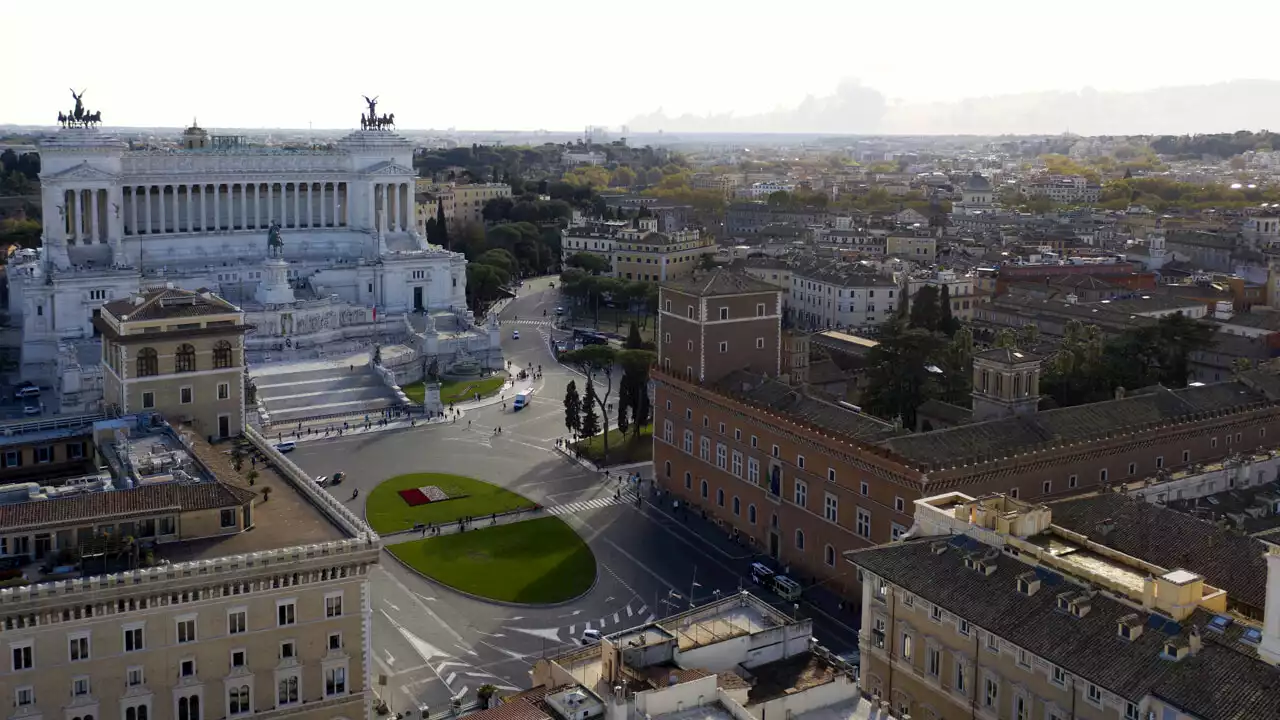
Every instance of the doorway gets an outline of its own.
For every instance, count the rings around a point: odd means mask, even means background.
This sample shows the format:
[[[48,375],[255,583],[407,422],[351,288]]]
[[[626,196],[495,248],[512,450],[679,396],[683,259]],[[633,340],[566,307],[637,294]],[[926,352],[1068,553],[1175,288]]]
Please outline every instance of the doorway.
[[[779,545],[779,534],[775,531],[771,531],[769,535],[769,554],[774,560],[778,559],[780,550]]]
[[[229,415],[218,415],[218,428],[219,438],[222,439],[228,438],[230,434],[229,423]]]
[[[413,288],[413,302],[414,310],[420,312],[423,310],[423,289],[420,285]]]

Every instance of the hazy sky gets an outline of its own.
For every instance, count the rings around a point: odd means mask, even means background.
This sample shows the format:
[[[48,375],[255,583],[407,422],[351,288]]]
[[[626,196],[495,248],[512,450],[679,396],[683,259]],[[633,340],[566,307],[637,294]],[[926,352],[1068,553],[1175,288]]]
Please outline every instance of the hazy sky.
[[[1204,7],[1181,0],[1089,0],[1052,4],[1007,0],[860,2],[845,0],[653,0],[637,3],[586,0],[358,1],[230,0],[183,2],[153,0],[6,2],[7,55],[13,62],[0,92],[0,123],[51,123],[73,103],[68,88],[88,89],[84,102],[110,125],[185,125],[195,115],[204,127],[354,127],[364,106],[360,94],[380,95],[379,111],[394,112],[401,127],[423,128],[576,130],[588,124],[616,126],[641,113],[758,112],[831,93],[842,79],[853,78],[897,100],[927,101],[1042,90],[1133,90],[1243,78],[1280,79],[1272,42],[1247,40],[1247,18],[1267,18],[1273,9],[1261,0],[1229,1],[1232,21],[1203,18]]]

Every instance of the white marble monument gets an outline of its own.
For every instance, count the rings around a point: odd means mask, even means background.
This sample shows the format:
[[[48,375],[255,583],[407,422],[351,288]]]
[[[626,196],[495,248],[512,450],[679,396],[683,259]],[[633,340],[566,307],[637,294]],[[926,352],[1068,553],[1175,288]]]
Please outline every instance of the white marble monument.
[[[187,131],[183,148],[137,150],[96,127],[66,127],[40,142],[44,234],[41,251],[17,257],[7,268],[11,317],[23,327],[22,378],[57,385],[60,345],[90,343],[96,333],[92,322],[102,304],[143,288],[165,284],[188,289],[206,288],[243,307],[257,329],[245,339],[251,352],[276,352],[276,359],[317,353],[334,343],[362,344],[400,328],[406,341],[413,333],[407,317],[427,313],[450,315],[472,349],[483,343],[486,358],[496,352],[496,334],[475,325],[466,309],[465,257],[428,244],[415,230],[413,146],[382,123],[347,135],[332,149],[297,149],[248,145],[238,138],[221,138],[194,127]],[[268,235],[275,225],[284,244],[268,251]]]

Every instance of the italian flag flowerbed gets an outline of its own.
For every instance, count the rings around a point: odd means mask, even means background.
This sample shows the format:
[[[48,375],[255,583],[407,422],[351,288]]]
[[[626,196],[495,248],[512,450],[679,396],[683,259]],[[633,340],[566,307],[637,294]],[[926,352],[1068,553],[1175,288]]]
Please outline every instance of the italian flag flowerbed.
[[[398,492],[401,497],[410,507],[414,507],[428,503],[444,501],[450,499],[450,496],[437,486],[424,486],[424,487],[405,489]]]

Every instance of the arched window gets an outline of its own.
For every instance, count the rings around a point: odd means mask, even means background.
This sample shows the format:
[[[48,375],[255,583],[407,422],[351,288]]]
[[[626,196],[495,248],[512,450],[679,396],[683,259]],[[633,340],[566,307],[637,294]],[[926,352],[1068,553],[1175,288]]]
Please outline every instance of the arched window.
[[[798,528],[795,533],[795,544],[797,549],[803,550],[805,546],[805,537],[803,531]]]
[[[181,697],[178,701],[178,720],[195,720],[191,713],[191,702],[189,702],[195,698]]]
[[[701,479],[701,497],[706,500],[709,496],[709,484],[705,479]]]
[[[137,720],[137,715],[138,709],[135,707],[131,706],[126,709],[125,716],[125,720]]]
[[[175,356],[175,372],[192,372],[196,371],[196,355],[195,348],[189,344],[182,344],[177,349]]]
[[[229,694],[228,710],[231,715],[246,713],[250,711],[249,704],[249,688],[246,684],[238,687],[231,687],[228,692]]]
[[[225,340],[220,340],[215,344],[213,352],[213,367],[216,369],[231,368],[233,365],[233,352],[231,343]]]
[[[750,524],[755,525],[757,517],[756,514],[756,508],[754,504],[748,505],[748,519]]]
[[[664,476],[668,478],[672,477],[671,476],[672,468],[670,461],[665,461],[664,466]]]
[[[718,489],[716,495],[716,502],[719,507],[724,507],[725,494],[723,489]]]
[[[137,377],[143,377],[158,375],[158,355],[155,349],[148,347],[140,349],[137,358]]]
[[[827,565],[833,567],[835,566],[835,551],[833,547],[829,545],[825,546],[825,555],[824,560]]]
[[[137,708],[137,720],[148,720],[149,714],[149,710],[147,705],[139,705]]]
[[[732,511],[735,516],[740,515],[741,509],[740,500],[736,495],[732,500]]]
[[[684,474],[684,482],[686,489],[692,489],[692,476],[690,472],[686,471]]]

